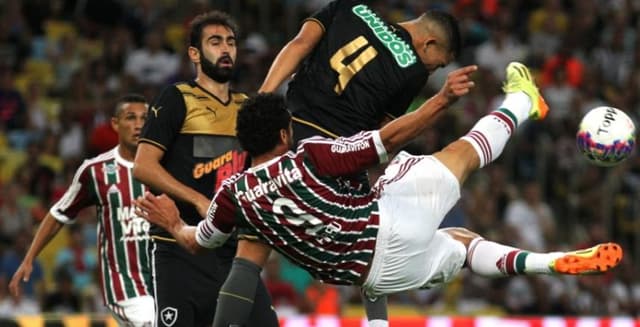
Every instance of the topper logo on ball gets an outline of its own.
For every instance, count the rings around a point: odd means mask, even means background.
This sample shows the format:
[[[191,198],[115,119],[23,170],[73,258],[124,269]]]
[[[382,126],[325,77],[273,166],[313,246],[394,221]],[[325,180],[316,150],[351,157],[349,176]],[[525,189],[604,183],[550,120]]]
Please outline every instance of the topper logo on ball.
[[[604,116],[604,120],[600,127],[598,128],[597,133],[598,135],[602,132],[606,133],[610,133],[609,132],[607,128],[611,126],[612,122],[615,121],[615,117],[617,114],[616,110],[612,108],[608,108],[606,109],[606,113]]]

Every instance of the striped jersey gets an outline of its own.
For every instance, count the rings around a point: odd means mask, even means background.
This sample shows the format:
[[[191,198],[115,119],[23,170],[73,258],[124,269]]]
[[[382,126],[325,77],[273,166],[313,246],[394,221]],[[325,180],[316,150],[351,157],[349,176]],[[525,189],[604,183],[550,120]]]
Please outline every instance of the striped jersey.
[[[249,169],[226,180],[212,201],[207,218],[198,225],[196,236],[198,243],[205,247],[219,246],[222,238],[238,227],[239,234],[259,238],[309,272],[314,278],[333,284],[355,284],[367,269],[375,247],[379,218],[376,190],[368,192],[351,184],[349,177],[373,165],[387,160],[387,154],[377,131],[360,133],[348,138],[329,139],[320,137],[314,137],[301,142],[296,153],[291,152]]]
[[[98,246],[99,266],[104,300],[107,305],[124,300],[145,295],[153,295],[149,250],[150,248],[149,223],[135,214],[133,200],[144,194],[145,186],[133,177],[132,169],[133,163],[121,157],[117,147],[94,158],[85,160],[75,173],[72,183],[63,196],[52,208],[50,212],[54,218],[65,224],[72,223],[81,209],[95,205],[97,210],[98,224]]]

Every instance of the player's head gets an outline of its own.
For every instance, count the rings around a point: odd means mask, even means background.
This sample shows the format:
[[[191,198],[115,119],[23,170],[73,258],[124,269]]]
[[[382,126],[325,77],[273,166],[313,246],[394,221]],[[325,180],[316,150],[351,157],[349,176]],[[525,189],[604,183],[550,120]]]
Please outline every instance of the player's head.
[[[127,94],[118,99],[115,106],[111,120],[111,124],[114,130],[118,133],[119,145],[122,146],[127,147],[135,152],[139,136],[147,116],[148,106],[147,102],[144,96],[136,94]]]
[[[197,16],[191,21],[190,30],[190,45],[188,51],[191,61],[195,64],[199,74],[201,72],[210,78],[220,83],[224,83],[228,82],[232,75],[234,70],[237,50],[236,45],[236,38],[238,30],[237,25],[229,15],[220,11],[210,11]]]
[[[283,96],[270,93],[262,93],[245,101],[238,113],[236,129],[238,139],[242,147],[248,152],[250,156],[255,157],[277,150],[278,154],[283,154],[293,145],[293,134],[291,126],[291,114],[288,110]]]
[[[417,49],[418,55],[423,63],[430,72],[447,65],[460,54],[462,44],[458,23],[455,17],[448,13],[441,11],[431,10],[424,13],[419,17],[407,23],[414,27],[409,29],[414,47]]]

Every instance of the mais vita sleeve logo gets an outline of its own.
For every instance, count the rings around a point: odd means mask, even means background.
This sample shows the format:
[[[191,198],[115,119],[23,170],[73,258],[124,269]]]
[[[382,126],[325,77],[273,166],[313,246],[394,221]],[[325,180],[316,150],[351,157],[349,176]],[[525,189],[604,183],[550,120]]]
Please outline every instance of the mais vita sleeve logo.
[[[360,4],[352,8],[353,13],[365,22],[373,32],[376,37],[388,48],[393,55],[395,60],[400,67],[405,68],[417,62],[417,57],[409,45],[397,35],[390,30],[388,25],[381,19],[370,9],[365,5]]]

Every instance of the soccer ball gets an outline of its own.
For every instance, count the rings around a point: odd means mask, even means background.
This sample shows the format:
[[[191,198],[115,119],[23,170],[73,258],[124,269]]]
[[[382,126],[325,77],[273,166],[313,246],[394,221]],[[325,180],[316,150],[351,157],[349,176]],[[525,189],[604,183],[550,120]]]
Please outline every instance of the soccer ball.
[[[635,145],[635,125],[629,116],[619,109],[605,106],[601,106],[591,110],[582,118],[576,138],[578,148],[585,157],[591,162],[597,165],[607,167],[616,165],[627,158],[632,152]]]

